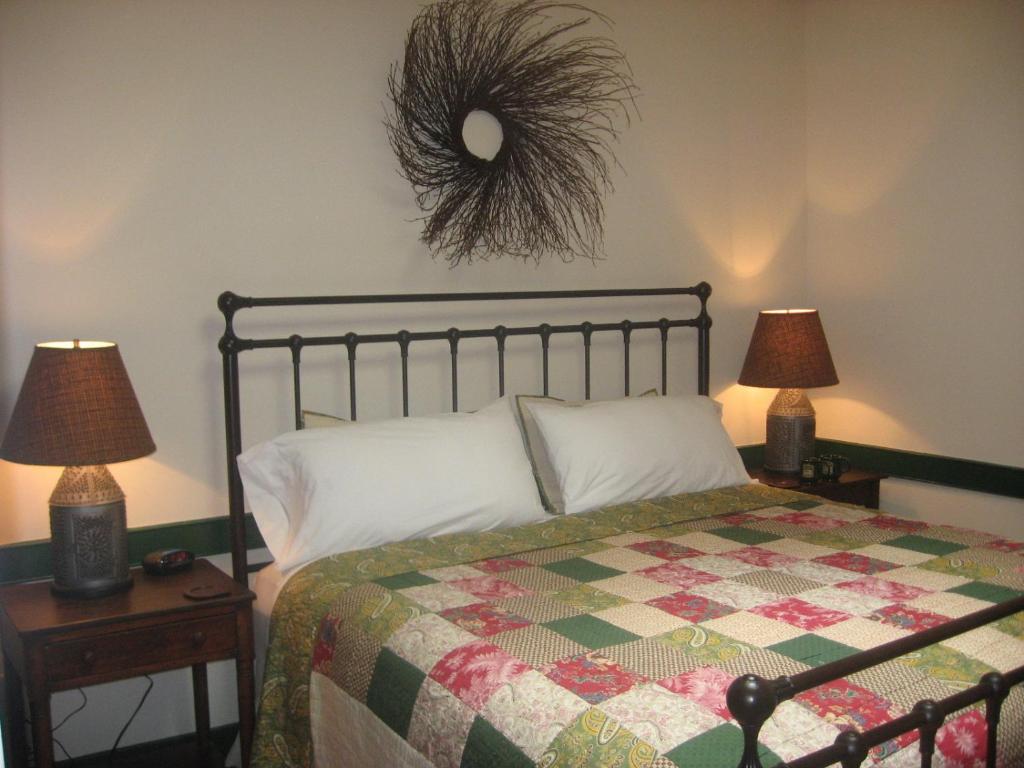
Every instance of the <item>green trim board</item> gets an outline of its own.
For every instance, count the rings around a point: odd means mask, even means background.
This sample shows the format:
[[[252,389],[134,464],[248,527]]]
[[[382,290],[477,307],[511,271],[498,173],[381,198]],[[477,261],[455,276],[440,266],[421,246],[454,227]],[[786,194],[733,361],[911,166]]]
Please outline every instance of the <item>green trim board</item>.
[[[1024,468],[989,463],[966,459],[861,444],[825,438],[816,438],[816,450],[818,454],[836,453],[846,456],[854,466],[896,478],[943,485],[960,489],[1024,499]],[[738,450],[747,469],[761,468],[764,461],[764,444],[739,446]]]
[[[764,462],[764,444],[753,444],[753,445],[738,446],[738,451],[744,464],[747,469],[756,469],[762,467]]]
[[[830,439],[817,438],[817,449],[819,453],[838,453],[848,457],[854,466],[900,478],[1016,498],[1024,498],[1024,468],[937,455],[860,444]]]
[[[894,477],[1017,498],[1024,498],[1024,469],[975,461],[819,438],[817,444],[818,453],[839,453],[847,456],[857,466]],[[227,516],[133,529],[129,531],[129,560],[137,565],[146,553],[163,548],[184,547],[199,556],[222,554],[231,551]],[[45,578],[52,576],[49,540],[13,544],[0,547],[0,583]],[[741,457],[748,469],[763,466],[764,444],[755,444],[738,447]],[[247,547],[253,549],[265,546],[251,515],[246,516]]]

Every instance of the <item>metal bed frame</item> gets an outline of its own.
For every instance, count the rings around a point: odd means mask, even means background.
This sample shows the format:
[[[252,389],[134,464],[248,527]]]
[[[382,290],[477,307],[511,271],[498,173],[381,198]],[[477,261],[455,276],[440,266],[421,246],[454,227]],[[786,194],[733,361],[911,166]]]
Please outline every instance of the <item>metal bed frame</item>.
[[[549,345],[552,334],[579,334],[584,347],[584,387],[586,400],[591,394],[591,341],[594,333],[621,333],[624,363],[624,394],[630,395],[630,343],[633,330],[659,330],[661,342],[661,392],[667,393],[667,341],[670,328],[689,327],[697,330],[697,392],[709,395],[711,319],[706,309],[712,286],[703,281],[695,286],[676,288],[368,295],[253,298],[225,291],[217,300],[226,324],[219,345],[223,362],[230,533],[234,579],[246,585],[249,573],[243,491],[235,460],[242,449],[239,379],[239,353],[259,349],[288,349],[291,357],[295,428],[302,427],[301,382],[302,350],[308,347],[344,347],[347,351],[350,418],[357,417],[356,353],[359,346],[369,344],[397,344],[400,353],[403,415],[409,415],[409,349],[413,342],[448,340],[450,352],[452,411],[458,411],[458,356],[460,339],[493,338],[496,343],[499,396],[505,393],[505,341],[512,336],[534,336],[540,339],[543,394],[549,394]],[[659,296],[693,296],[699,299],[699,312],[690,318],[574,324],[476,328],[365,334],[350,332],[339,335],[242,338],[235,334],[234,321],[237,311],[248,308],[576,299]],[[727,691],[728,708],[741,727],[745,744],[737,768],[763,768],[756,749],[760,729],[781,703],[809,689],[877,665],[1024,610],[1024,595],[947,623],[795,675],[769,680],[750,674],[736,678]],[[995,768],[997,732],[1002,704],[1012,687],[1024,682],[1023,665],[1004,674],[995,672],[984,675],[977,685],[939,701],[920,700],[909,714],[863,732],[852,730],[841,733],[832,744],[778,768],[821,768],[839,763],[844,768],[858,768],[871,748],[904,733],[919,730],[922,768],[931,767],[936,733],[947,715],[984,700],[988,727],[987,768]]]

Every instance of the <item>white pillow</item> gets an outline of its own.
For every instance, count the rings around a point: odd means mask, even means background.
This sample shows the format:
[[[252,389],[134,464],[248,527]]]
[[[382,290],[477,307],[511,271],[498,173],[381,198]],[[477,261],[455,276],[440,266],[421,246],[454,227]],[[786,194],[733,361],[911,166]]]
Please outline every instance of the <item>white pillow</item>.
[[[288,433],[253,447],[237,458],[246,498],[267,546],[283,572],[323,556],[403,540],[457,532],[473,532],[546,520],[509,401],[504,399],[474,414],[458,414],[350,424],[344,428],[309,429]]]
[[[548,396],[538,395],[517,395],[514,400],[515,404],[514,412],[523,436],[524,442],[531,464],[543,506],[549,513],[558,515],[565,514],[565,506],[556,472],[549,457],[540,431],[527,404],[541,402],[555,405],[565,408],[577,407],[591,401],[567,401]],[[638,397],[659,397],[657,389],[649,389]]]
[[[617,503],[750,483],[739,454],[721,424],[718,404],[704,396],[669,396],[593,402],[571,407],[535,401],[526,403],[538,425],[558,479],[567,515],[582,512]]]

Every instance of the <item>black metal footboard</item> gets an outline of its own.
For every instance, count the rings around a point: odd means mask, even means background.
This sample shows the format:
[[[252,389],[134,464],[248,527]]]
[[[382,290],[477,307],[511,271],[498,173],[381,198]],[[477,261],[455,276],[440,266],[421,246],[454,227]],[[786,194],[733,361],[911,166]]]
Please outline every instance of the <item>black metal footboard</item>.
[[[779,704],[805,691],[902,656],[1024,610],[1024,595],[949,622],[792,676],[784,676],[771,681],[752,674],[742,676],[733,681],[727,692],[727,704],[732,716],[742,725],[744,748],[738,768],[763,768],[756,747],[761,727],[772,715]],[[865,731],[849,730],[838,735],[834,744],[785,764],[779,768],[818,768],[838,764],[845,768],[858,768],[867,757],[870,749],[898,736],[915,730],[919,730],[921,763],[923,768],[932,766],[936,733],[948,715],[983,700],[986,704],[987,740],[987,767],[996,767],[996,747],[1001,706],[1012,687],[1024,681],[1024,665],[1005,673],[992,672],[983,676],[977,685],[938,701],[922,700],[906,715]]]

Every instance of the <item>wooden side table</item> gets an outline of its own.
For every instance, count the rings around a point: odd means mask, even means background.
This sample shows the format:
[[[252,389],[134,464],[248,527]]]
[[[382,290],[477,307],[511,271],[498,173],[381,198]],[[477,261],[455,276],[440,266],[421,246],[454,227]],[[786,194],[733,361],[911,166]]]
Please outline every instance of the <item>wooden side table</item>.
[[[51,732],[50,697],[53,692],[191,666],[197,734],[201,759],[208,760],[210,730],[206,663],[234,658],[236,662],[239,718],[243,765],[248,765],[254,725],[254,702],[252,605],[255,595],[205,560],[197,560],[189,570],[168,576],[152,576],[133,568],[134,586],[126,592],[92,600],[69,599],[52,595],[49,582],[37,582],[0,587],[0,624],[5,676],[5,752],[9,766],[28,766],[28,758],[24,727],[23,685],[29,702],[36,767],[51,768],[54,759]],[[185,590],[206,585],[224,596],[199,601],[184,597]]]
[[[843,474],[838,481],[819,481],[812,483],[801,482],[799,475],[779,474],[761,469],[750,471],[751,477],[773,487],[789,489],[837,501],[856,504],[873,509],[879,509],[880,481],[889,476],[860,469],[852,468]]]

